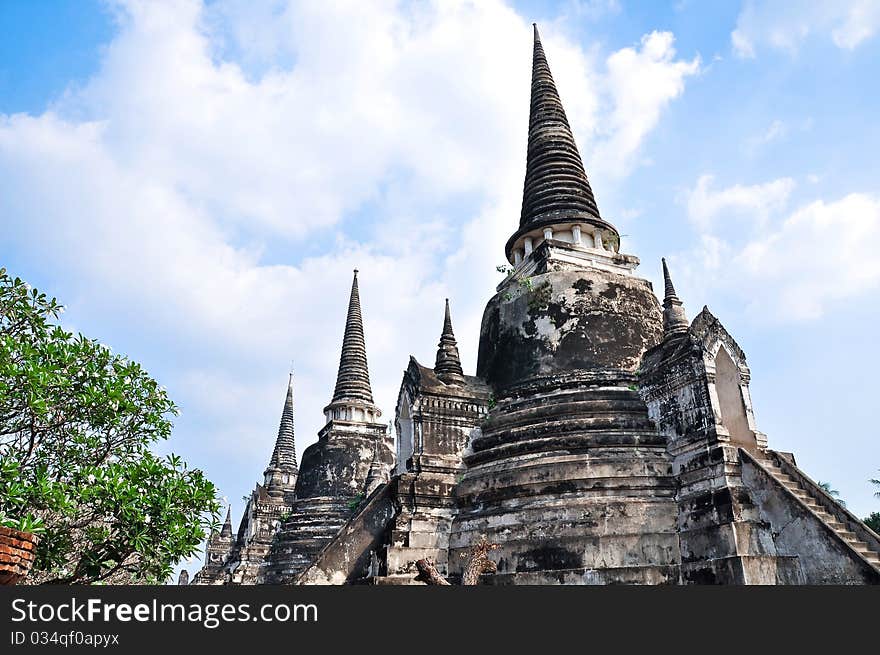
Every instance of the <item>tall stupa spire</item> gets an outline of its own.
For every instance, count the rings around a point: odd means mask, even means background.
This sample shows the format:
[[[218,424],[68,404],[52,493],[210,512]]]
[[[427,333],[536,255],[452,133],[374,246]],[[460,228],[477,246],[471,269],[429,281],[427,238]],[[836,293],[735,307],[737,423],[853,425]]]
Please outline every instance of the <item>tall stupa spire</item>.
[[[671,278],[665,258],[661,258],[663,272],[664,278],[664,284],[665,298],[670,298],[674,297],[677,298],[676,292],[672,282]]]
[[[527,163],[520,223],[520,227],[536,222],[563,217],[579,218],[585,215],[595,218],[601,217],[566,115],[546,58],[537,26],[534,24],[534,38]]]
[[[275,445],[269,464],[269,468],[288,469],[297,469],[297,463],[295,445],[294,420],[293,377],[292,371],[289,376],[289,382]]]
[[[356,401],[372,405],[373,401],[367,361],[358,285],[358,270],[355,268],[352,285],[338,373],[334,394],[331,402]]]
[[[522,237],[531,231],[545,227],[560,226],[570,230],[571,223],[592,225],[611,232],[617,238],[616,229],[601,218],[584,166],[546,58],[536,23],[534,34],[530,111],[526,171],[519,228],[507,243],[506,250],[508,259]]]
[[[221,531],[220,536],[224,538],[231,538],[232,536],[231,510],[231,506],[228,506],[224,524]]]
[[[434,370],[436,375],[446,383],[464,383],[464,376],[456,341],[453,331],[451,319],[449,301],[447,297],[445,305],[445,315],[443,328],[438,348]]]
[[[681,301],[676,294],[666,262],[665,258],[661,258],[664,280],[663,320],[664,330],[664,337],[668,337],[686,332],[688,330],[689,324]]]

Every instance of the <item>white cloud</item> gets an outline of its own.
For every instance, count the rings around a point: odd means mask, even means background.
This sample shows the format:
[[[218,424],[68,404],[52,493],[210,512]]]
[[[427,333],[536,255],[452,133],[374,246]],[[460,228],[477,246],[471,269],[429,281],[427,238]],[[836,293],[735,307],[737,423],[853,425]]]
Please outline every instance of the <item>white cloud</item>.
[[[772,122],[770,126],[760,140],[764,143],[768,143],[782,137],[786,134],[788,128],[784,122],[777,119]]]
[[[876,257],[880,244],[880,198],[868,194],[854,193],[834,201],[816,201],[799,208],[784,220],[781,225],[747,244],[734,259],[733,267],[743,273],[743,281],[752,298],[751,304],[754,309],[780,318],[807,319],[821,316],[829,303],[877,290],[880,285],[880,260]]]
[[[773,120],[767,128],[761,132],[745,140],[744,147],[745,152],[752,156],[759,154],[764,148],[775,142],[784,140],[792,134],[801,135],[811,131],[814,125],[814,121],[812,117],[807,117],[802,119],[785,121],[778,119]]]
[[[567,0],[563,4],[561,17],[563,20],[576,19],[590,21],[596,21],[609,15],[619,14],[622,8],[619,0]]]
[[[712,188],[715,179],[713,175],[705,174],[698,179],[695,188],[685,194],[689,218],[702,230],[708,230],[725,212],[763,223],[771,213],[777,212],[784,208],[792,191],[797,184],[790,178],[782,178],[761,184],[751,185],[736,185],[716,190]]]
[[[783,121],[776,119],[771,124],[765,131],[751,138],[747,142],[747,149],[750,153],[754,153],[764,146],[785,137],[788,132],[788,125]]]
[[[754,58],[759,47],[766,46],[783,50],[793,54],[808,37],[815,36],[829,38],[838,48],[852,50],[875,35],[880,29],[880,4],[874,0],[840,0],[833,2],[815,2],[811,0],[790,0],[786,2],[758,2],[748,0],[738,17],[736,29],[730,34],[734,52],[742,58]]]
[[[704,270],[714,274],[720,270],[727,255],[728,248],[726,243],[719,238],[710,234],[701,234],[700,239],[699,256],[697,260]]]
[[[391,3],[250,3],[223,1],[204,6],[195,0],[161,3],[132,1],[117,6],[121,29],[106,49],[100,70],[84,86],[72,88],[43,115],[0,116],[0,215],[7,217],[2,236],[21,261],[51,280],[78,324],[126,336],[112,345],[138,359],[150,358],[183,410],[172,446],[198,466],[212,458],[235,468],[223,493],[240,498],[268,456],[277,426],[290,358],[296,359],[298,451],[314,439],[334,381],[352,267],[359,266],[368,351],[376,400],[390,418],[408,353],[431,362],[442,322],[442,299],[449,295],[466,369],[474,370],[481,311],[499,278],[493,267],[503,260],[503,243],[517,224],[524,168],[531,47],[531,23],[500,2],[445,2],[402,9]],[[685,78],[696,71],[699,62],[676,60],[671,34],[651,33],[640,46],[613,53],[604,68],[596,51],[585,51],[551,28],[541,35],[579,144],[591,153],[598,147],[624,174],[666,105],[682,93]]]
[[[610,137],[596,149],[595,161],[601,161],[603,170],[622,175],[631,168],[633,161],[647,133],[655,127],[664,108],[684,91],[685,78],[700,72],[700,56],[688,61],[675,59],[674,37],[673,33],[656,31],[641,37],[641,48],[623,48],[607,58],[608,84],[613,104],[613,109],[609,118],[604,124],[611,132]]]
[[[725,291],[736,295],[753,313],[782,322],[813,319],[823,315],[830,303],[876,291],[880,284],[880,264],[875,255],[880,247],[880,198],[870,194],[854,193],[838,199],[810,201],[789,210],[790,196],[796,182],[787,177],[762,184],[712,189],[712,175],[702,175],[686,197],[689,215],[699,230],[699,243],[684,261],[685,277],[704,293]]]

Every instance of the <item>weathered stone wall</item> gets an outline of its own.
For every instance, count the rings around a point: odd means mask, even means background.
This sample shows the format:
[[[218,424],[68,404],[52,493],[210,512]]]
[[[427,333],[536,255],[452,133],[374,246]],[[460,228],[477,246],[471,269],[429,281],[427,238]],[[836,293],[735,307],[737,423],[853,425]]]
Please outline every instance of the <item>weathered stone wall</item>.
[[[679,551],[676,530],[675,486],[664,439],[657,433],[635,388],[635,372],[646,349],[661,339],[661,310],[648,282],[630,275],[583,267],[557,259],[546,242],[532,254],[538,264],[528,281],[512,277],[487,304],[482,324],[478,372],[493,387],[495,404],[465,459],[468,469],[456,492],[458,511],[450,538],[450,573],[461,573],[461,556],[484,535],[499,545],[497,583],[624,582],[673,583],[678,580]]]
[[[229,574],[229,584],[238,585],[255,585],[259,577],[260,570],[269,552],[276,533],[293,508],[293,500],[288,500],[284,497],[269,496],[262,485],[257,485],[246,507],[226,568]],[[286,497],[292,497],[292,493]]]
[[[865,582],[880,569],[880,539],[857,540],[845,520],[837,533],[824,524],[817,505],[800,505],[757,463],[766,450],[766,438],[755,428],[744,352],[706,307],[689,326],[664,261],[664,315],[648,281],[633,276],[639,258],[621,253],[617,228],[601,217],[535,27],[527,164],[520,224],[504,249],[513,268],[485,308],[481,328],[476,379],[463,375],[448,304],[434,370],[410,360],[398,402],[398,475],[385,484],[393,457],[370,388],[357,279],[353,280],[336,390],[324,413],[329,423],[303,457],[291,514],[273,540],[259,579],[268,583],[409,582],[417,559],[429,556],[451,579],[461,575],[467,553],[484,537],[497,544],[495,584],[784,584],[804,582]],[[359,496],[374,490],[365,504]]]
[[[386,572],[382,567],[380,556],[389,525],[397,512],[397,478],[377,489],[365,502],[354,516],[342,526],[336,534],[323,548],[311,563],[296,579],[297,584],[335,585],[356,582],[372,577],[384,576]]]
[[[276,534],[258,577],[258,582],[266,584],[290,584],[315,558],[351,517],[364,500],[371,464],[382,468],[386,478],[394,464],[393,445],[385,424],[331,420],[319,434],[319,440],[307,448],[303,456],[296,487],[296,497],[289,515]]]
[[[447,383],[437,377],[432,369],[422,366],[412,356],[401,385],[396,414],[397,433],[403,438],[412,438],[412,446],[406,459],[400,463],[402,470],[428,470],[458,473],[464,468],[461,457],[468,443],[471,433],[483,420],[487,412],[490,391],[482,381],[472,376],[462,376],[461,382]],[[404,427],[401,420],[405,414],[408,424]]]
[[[742,478],[758,507],[761,520],[769,524],[776,550],[781,554],[795,559],[804,584],[880,584],[880,573],[855,554],[830,527],[825,525],[805,507],[774,478],[749,458],[743,458]]]
[[[498,393],[509,387],[534,377],[544,377],[576,371],[636,371],[644,351],[659,341],[662,333],[661,312],[649,282],[640,278],[592,269],[552,270],[553,264],[543,263],[527,281],[513,277],[488,303],[482,321],[477,375],[484,380]]]
[[[639,371],[639,390],[659,433],[665,437],[677,486],[678,520],[682,582],[706,584],[774,584],[797,579],[798,574],[790,560],[779,558],[771,536],[742,480],[740,459],[723,419],[714,385],[714,357],[721,347],[734,352],[743,370],[747,372],[743,353],[716,319],[706,309],[685,333],[670,336],[646,353]]]
[[[487,413],[490,391],[478,378],[466,375],[450,383],[438,378],[434,370],[422,366],[412,357],[401,386],[397,410],[398,434],[402,414],[408,416],[415,440],[412,454],[405,463],[405,470],[394,480],[395,502],[398,508],[379,557],[384,582],[408,582],[415,576],[415,561],[424,557],[434,560],[440,572],[446,574],[450,527],[455,510],[453,490],[464,469],[462,456],[475,429],[481,424]]]
[[[701,347],[698,341],[685,335],[663,342],[647,352],[639,370],[638,385],[640,394],[647,404],[649,414],[659,433],[667,437],[671,451],[681,446],[715,437],[715,417],[711,402]]]
[[[496,582],[522,584],[573,582],[624,582],[669,583],[678,581],[679,550],[676,529],[675,488],[664,440],[657,435],[637,394],[626,388],[608,388],[600,380],[591,385],[582,380],[562,381],[535,383],[516,396],[500,399],[465,459],[469,470],[455,491],[459,509],[450,538],[450,573],[461,573],[463,554],[484,535],[499,545]]]
[[[779,557],[768,525],[762,519],[748,488],[743,484],[740,459],[736,447],[716,445],[688,457],[682,464],[678,474],[679,529],[682,565],[682,582],[688,584],[781,584],[799,582],[799,575],[795,563]]]
[[[384,424],[361,424],[332,421],[322,432],[317,442],[309,446],[304,452],[296,487],[296,499],[320,496],[338,497],[349,499],[363,493],[366,480],[375,450],[379,462],[390,470],[394,463],[393,444]]]
[[[337,533],[353,514],[355,506],[353,501],[343,498],[326,496],[300,499],[295,501],[290,515],[275,535],[268,553],[261,567],[257,580],[258,584],[291,584],[299,574],[313,562],[319,552]]]
[[[198,585],[224,585],[227,580],[227,574],[225,566],[228,561],[229,555],[233,545],[233,539],[231,534],[213,532],[206,545],[205,560],[203,567],[194,575],[191,584]]]

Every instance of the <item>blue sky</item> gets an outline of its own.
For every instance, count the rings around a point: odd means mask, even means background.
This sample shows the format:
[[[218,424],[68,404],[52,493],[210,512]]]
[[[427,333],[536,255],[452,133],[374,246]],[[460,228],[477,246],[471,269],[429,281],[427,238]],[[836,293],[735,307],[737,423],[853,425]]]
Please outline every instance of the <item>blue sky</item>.
[[[642,258],[640,274],[656,282],[665,255],[690,317],[707,303],[749,356],[756,421],[774,449],[793,452],[808,475],[831,482],[858,515],[880,510],[868,481],[880,468],[873,374],[880,364],[875,338],[880,311],[880,194],[877,187],[880,3],[861,0],[821,3],[576,2],[310,3],[178,0],[167,2],[0,2],[0,254],[6,267],[67,303],[66,323],[143,362],[184,410],[167,447],[204,469],[232,502],[235,515],[269,458],[292,359],[296,370],[297,452],[315,440],[334,381],[352,267],[359,267],[374,395],[389,419],[408,354],[432,362],[448,295],[466,369],[474,371],[480,314],[497,281],[505,241],[517,224],[525,154],[532,20],[540,23],[544,45],[604,216],[624,232],[623,249]]]

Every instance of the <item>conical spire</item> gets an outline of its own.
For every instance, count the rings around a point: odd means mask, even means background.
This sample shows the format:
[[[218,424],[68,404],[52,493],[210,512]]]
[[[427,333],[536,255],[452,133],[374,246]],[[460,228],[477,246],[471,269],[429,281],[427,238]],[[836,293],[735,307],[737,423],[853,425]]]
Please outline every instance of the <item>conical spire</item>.
[[[684,310],[682,301],[677,297],[665,259],[661,258],[664,278],[664,282],[665,294],[663,303],[664,337],[668,337],[674,335],[683,333],[687,331],[689,324]]]
[[[291,372],[289,378],[289,383],[278,432],[274,449],[269,464],[269,468],[284,469],[296,469],[297,465],[295,445],[293,387],[293,373]]]
[[[534,25],[534,44],[526,176],[525,181],[520,225],[524,226],[536,221],[541,222],[547,218],[579,218],[585,215],[601,218],[578,150],[547,61],[536,25]]]
[[[460,383],[464,381],[464,376],[456,341],[453,331],[451,319],[449,301],[447,297],[445,305],[445,315],[443,329],[438,347],[434,371],[441,380],[448,383]]]
[[[677,297],[665,259],[666,258],[661,258],[664,280],[665,298]]]
[[[357,278],[358,270],[355,268],[343,341],[337,380],[333,397],[331,402],[351,400],[373,404],[367,361]]]
[[[613,226],[602,220],[564,109],[551,73],[536,24],[534,24],[534,38],[527,162],[519,230],[509,240],[506,247],[508,258],[517,239],[530,230],[559,223],[589,223],[617,234]]]
[[[225,521],[220,534],[220,538],[232,538],[231,510],[231,506],[228,506]]]

